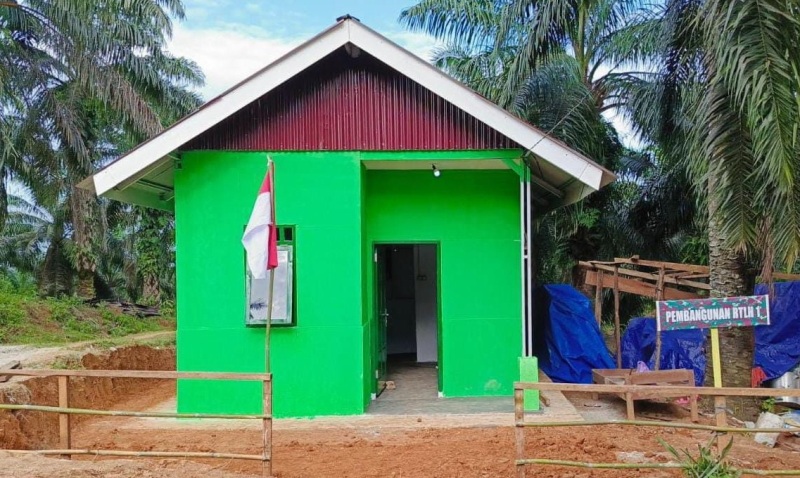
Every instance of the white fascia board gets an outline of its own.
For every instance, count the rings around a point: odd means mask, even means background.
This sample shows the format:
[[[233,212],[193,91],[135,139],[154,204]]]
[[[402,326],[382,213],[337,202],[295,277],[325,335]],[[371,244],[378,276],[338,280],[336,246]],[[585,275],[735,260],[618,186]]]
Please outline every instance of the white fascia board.
[[[594,189],[601,189],[602,179],[605,175],[613,180],[613,174],[566,146],[526,123],[449,76],[432,65],[415,56],[373,31],[357,23],[351,23],[349,30],[351,42],[370,54],[481,121],[540,157]]]
[[[235,87],[208,102],[198,110],[155,137],[141,145],[94,175],[94,183],[97,194],[101,195],[149,170],[159,161],[183,145],[280,85],[347,43],[348,39],[346,22],[342,22],[316,38],[290,52]]]

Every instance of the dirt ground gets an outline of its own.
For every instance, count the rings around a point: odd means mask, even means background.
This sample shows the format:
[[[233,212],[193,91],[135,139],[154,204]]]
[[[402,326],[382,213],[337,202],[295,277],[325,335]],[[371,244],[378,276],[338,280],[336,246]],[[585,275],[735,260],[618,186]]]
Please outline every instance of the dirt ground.
[[[446,478],[451,477],[505,477],[514,475],[514,429],[506,426],[470,426],[468,418],[458,426],[446,428],[426,428],[425,422],[413,427],[383,427],[374,420],[352,427],[286,427],[278,423],[274,436],[274,475],[281,478],[370,477]],[[679,449],[697,450],[697,445],[708,442],[710,433],[666,429],[608,426],[537,429],[526,430],[527,457],[599,462],[655,463],[672,461],[671,457],[658,442],[658,437]],[[84,420],[76,425],[73,437],[73,448],[133,450],[198,451],[257,454],[261,452],[261,434],[258,427],[148,427],[147,422],[136,418],[102,417]],[[260,476],[261,463],[230,460],[136,459],[105,459],[77,457],[71,461],[48,457],[11,455],[0,451],[0,477],[30,478],[71,477],[163,477],[182,478],[202,476],[217,478]],[[103,408],[145,410],[174,397],[174,382],[150,384],[124,382],[118,385],[101,384],[98,390],[83,389],[83,393],[98,398]],[[774,449],[766,449],[745,436],[736,436],[731,458],[734,465],[746,468],[800,468],[800,447],[789,437]],[[165,366],[175,358],[164,352],[135,349],[84,359],[84,366],[91,368],[137,368]],[[662,477],[681,476],[678,472],[591,470],[551,467],[530,467],[529,477]],[[30,414],[26,420],[17,419],[16,435],[0,428],[0,444],[6,448],[33,448],[47,446],[52,437],[41,432],[49,421],[32,428]],[[0,419],[0,427],[6,427],[9,421]]]

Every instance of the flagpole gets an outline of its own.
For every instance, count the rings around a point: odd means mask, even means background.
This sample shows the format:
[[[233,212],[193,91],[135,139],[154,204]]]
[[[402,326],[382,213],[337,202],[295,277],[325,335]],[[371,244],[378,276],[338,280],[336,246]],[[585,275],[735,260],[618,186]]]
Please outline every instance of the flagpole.
[[[265,459],[263,462],[263,473],[264,477],[272,477],[272,441],[273,381],[271,376],[269,380],[264,382],[264,414],[270,417],[264,420],[264,447]],[[271,324],[273,308],[274,284],[275,268],[269,268],[269,274],[268,295],[265,330],[265,374],[271,374],[271,356],[270,352]],[[269,225],[269,234],[277,234],[274,203],[275,205],[274,174],[270,157],[268,155],[267,162],[267,172],[270,183],[270,189],[271,225]]]

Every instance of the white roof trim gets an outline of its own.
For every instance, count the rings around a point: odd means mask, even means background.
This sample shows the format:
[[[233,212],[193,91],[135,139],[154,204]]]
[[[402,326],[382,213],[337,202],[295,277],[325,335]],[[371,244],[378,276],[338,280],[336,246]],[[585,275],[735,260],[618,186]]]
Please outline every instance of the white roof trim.
[[[574,177],[594,191],[614,180],[613,174],[579,153],[504,110],[438,69],[355,20],[347,19],[338,23],[217,97],[169,128],[129,152],[94,175],[93,180],[96,193],[101,195],[113,189],[123,189],[143,176],[172,152],[314,64],[329,54],[350,42],[368,53],[532,152],[537,156]]]

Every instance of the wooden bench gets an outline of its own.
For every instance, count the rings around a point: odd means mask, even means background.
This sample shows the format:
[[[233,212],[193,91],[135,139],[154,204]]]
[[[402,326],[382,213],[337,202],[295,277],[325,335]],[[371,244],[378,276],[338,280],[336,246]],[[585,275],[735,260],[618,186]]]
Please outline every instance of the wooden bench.
[[[599,384],[633,385],[688,386],[695,387],[694,370],[684,369],[638,372],[634,369],[593,369],[593,383]],[[618,394],[619,397],[626,401],[627,420],[635,420],[634,401],[658,398],[678,398],[684,395],[666,395],[662,392],[654,395],[643,392],[634,393]],[[688,397],[690,402],[691,418],[693,422],[699,422],[697,398],[696,394]]]

